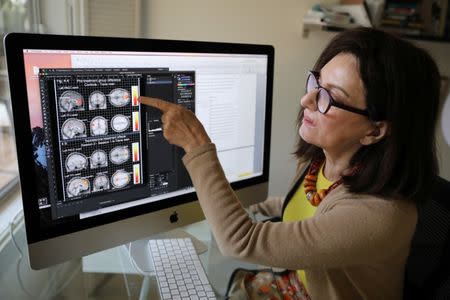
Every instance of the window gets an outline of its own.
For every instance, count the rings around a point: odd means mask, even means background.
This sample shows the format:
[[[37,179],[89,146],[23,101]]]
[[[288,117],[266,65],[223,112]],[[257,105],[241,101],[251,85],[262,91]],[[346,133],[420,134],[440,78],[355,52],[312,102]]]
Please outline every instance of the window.
[[[8,87],[7,82],[7,77],[3,70],[0,76],[1,92],[2,94],[0,98],[0,197],[0,201],[18,182],[18,177],[17,160],[12,125],[12,117],[9,100],[4,94]]]
[[[1,39],[7,32],[30,32],[93,35],[126,36],[139,36],[141,26],[140,22],[141,0],[103,0],[81,1],[64,1],[18,0],[0,0],[0,29]],[[5,62],[3,44],[0,43],[0,172],[0,202],[4,199],[6,194],[19,183],[17,161],[13,130],[13,123],[9,92],[8,79]],[[68,24],[63,24],[59,21],[54,24],[48,19],[44,22],[45,16],[50,19],[55,13],[56,9],[59,13],[67,16]],[[66,30],[61,29],[67,25]],[[48,23],[45,27],[42,23]]]
[[[0,201],[2,201],[5,197],[19,182],[18,174],[17,161],[13,129],[13,123],[9,91],[8,79],[5,62],[3,44],[0,45],[0,136]],[[39,17],[39,0],[0,0],[0,14],[2,17],[0,31],[2,39],[7,32],[36,32],[39,30],[38,25],[40,22]]]

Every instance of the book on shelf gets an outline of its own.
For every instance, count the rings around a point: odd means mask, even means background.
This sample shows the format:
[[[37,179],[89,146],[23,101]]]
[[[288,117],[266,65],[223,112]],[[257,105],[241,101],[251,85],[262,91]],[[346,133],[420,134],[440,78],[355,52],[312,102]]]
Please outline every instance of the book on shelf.
[[[444,36],[446,27],[448,22],[448,4],[449,0],[409,1],[400,1],[387,1],[385,7],[383,15],[380,24],[382,29],[410,35],[419,35],[440,37]]]

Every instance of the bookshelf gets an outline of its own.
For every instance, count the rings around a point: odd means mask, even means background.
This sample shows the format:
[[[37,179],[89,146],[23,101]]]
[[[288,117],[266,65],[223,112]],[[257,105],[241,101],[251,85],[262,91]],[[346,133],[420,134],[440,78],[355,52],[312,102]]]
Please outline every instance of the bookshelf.
[[[386,0],[375,15],[371,10],[367,2],[353,0],[352,4],[367,8],[370,17],[372,25],[376,28],[393,33],[407,39],[433,42],[444,43],[450,43],[450,0],[430,0],[426,1],[422,0]],[[318,30],[334,32],[341,31],[357,26],[356,24],[331,25],[321,20],[312,20],[305,17],[303,24],[303,37],[306,39],[311,31]],[[341,3],[350,2],[348,1],[342,1]]]
[[[403,38],[408,39],[423,41],[435,42],[442,43],[450,43],[450,37],[442,37],[427,35],[417,35],[397,33],[397,34]],[[347,29],[349,28],[344,28],[340,27],[324,25],[317,25],[311,26],[311,24],[307,24],[307,28],[303,27],[303,38],[307,38],[310,33],[315,30],[319,30],[331,32],[339,32]],[[385,30],[381,27],[376,27],[383,30]]]
[[[422,40],[444,42],[450,40],[449,23],[449,0],[430,0],[426,1],[410,0],[386,0],[383,13],[378,23],[380,29],[391,31],[411,39],[417,39]]]

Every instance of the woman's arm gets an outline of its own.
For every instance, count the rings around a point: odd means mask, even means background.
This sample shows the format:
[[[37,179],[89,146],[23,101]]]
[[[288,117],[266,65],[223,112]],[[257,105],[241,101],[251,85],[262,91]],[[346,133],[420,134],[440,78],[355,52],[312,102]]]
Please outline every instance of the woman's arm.
[[[254,223],[243,208],[226,178],[217,156],[216,149],[211,142],[202,125],[192,112],[180,106],[159,99],[140,97],[142,103],[158,108],[162,111],[163,133],[169,143],[182,147],[186,153],[183,160],[192,180],[200,203],[221,251],[227,255],[241,258],[255,263],[290,269],[301,269],[313,267],[324,267],[329,268],[374,262],[385,263],[394,257],[396,262],[406,258],[407,250],[413,233],[417,215],[414,205],[404,205],[399,209],[397,200],[393,202],[371,197],[360,199],[342,199],[332,209],[303,221],[293,222],[276,222]],[[339,187],[327,196],[338,191]]]
[[[248,216],[228,183],[221,167],[213,144],[208,144],[195,149],[184,157],[183,160],[194,184],[200,203],[222,253],[260,264],[291,269],[318,267],[332,268],[374,262],[384,263],[397,255],[403,255],[408,247],[414,228],[416,217],[412,206],[405,206],[399,209],[388,201],[375,198],[355,203],[356,199],[340,200],[339,204],[327,212],[306,220],[297,222],[276,222],[254,223]]]

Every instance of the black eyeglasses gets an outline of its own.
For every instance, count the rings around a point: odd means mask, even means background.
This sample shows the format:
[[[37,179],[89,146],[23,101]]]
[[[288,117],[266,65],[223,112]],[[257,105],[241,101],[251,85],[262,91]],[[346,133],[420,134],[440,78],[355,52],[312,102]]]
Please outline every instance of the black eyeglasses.
[[[319,76],[319,72],[311,71],[308,74],[306,85],[306,92],[308,93],[316,88],[318,91],[316,98],[316,104],[318,109],[320,113],[325,114],[327,113],[331,106],[334,106],[342,109],[348,111],[362,115],[368,116],[368,111],[352,107],[335,101],[331,95],[328,90],[323,87],[318,83],[317,79]]]

